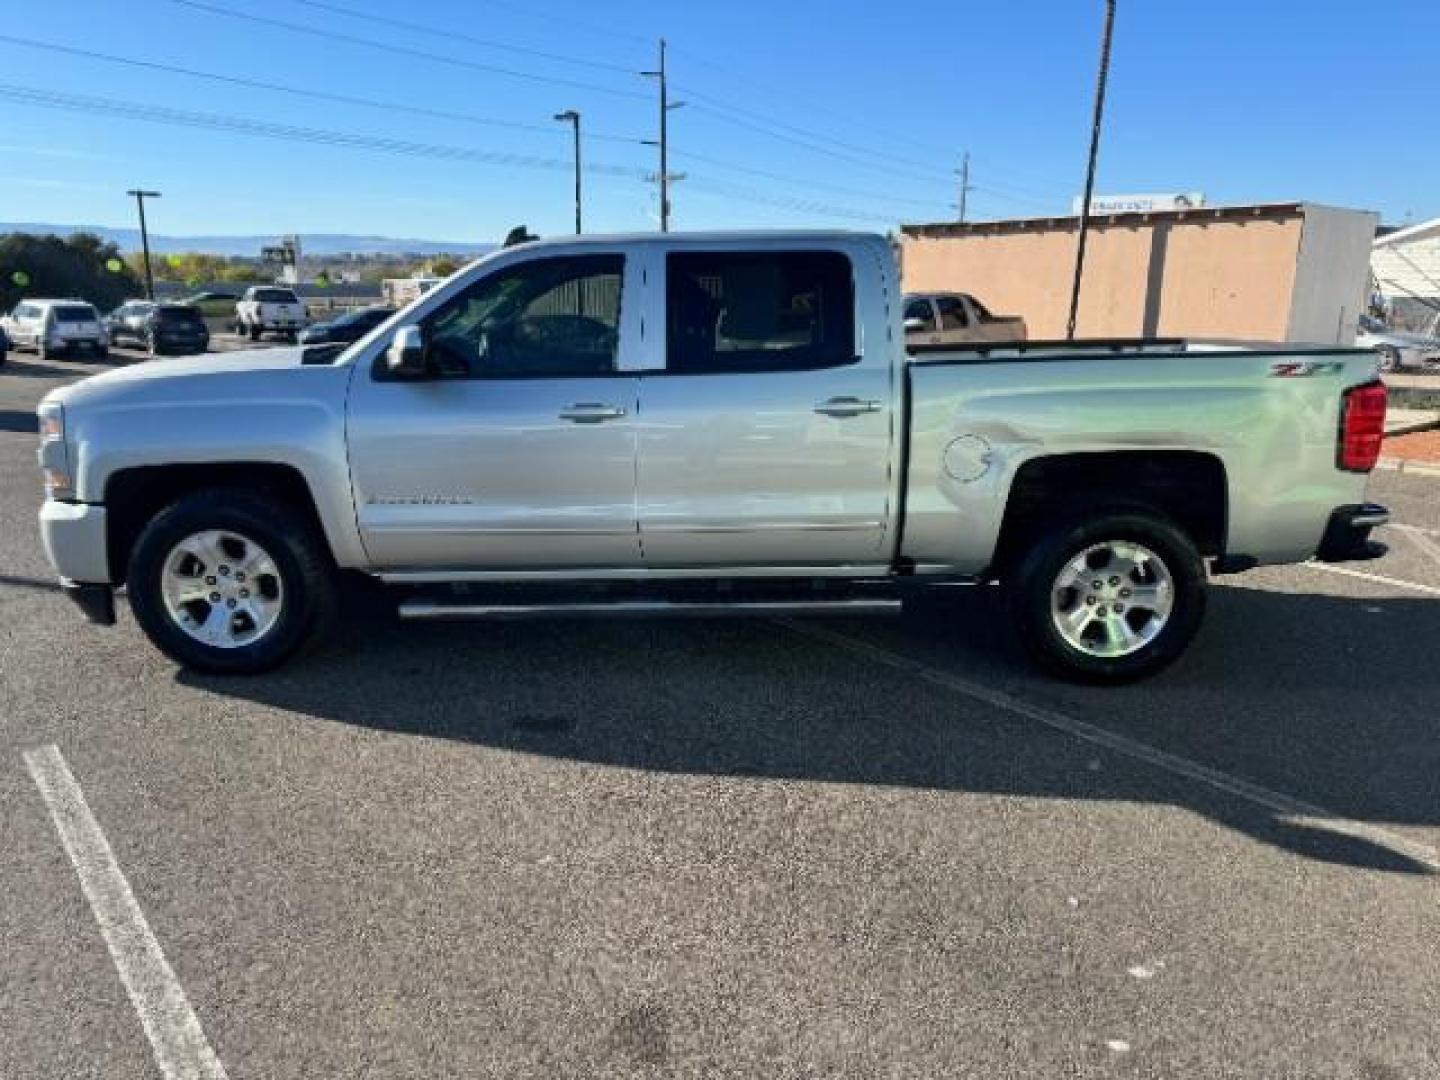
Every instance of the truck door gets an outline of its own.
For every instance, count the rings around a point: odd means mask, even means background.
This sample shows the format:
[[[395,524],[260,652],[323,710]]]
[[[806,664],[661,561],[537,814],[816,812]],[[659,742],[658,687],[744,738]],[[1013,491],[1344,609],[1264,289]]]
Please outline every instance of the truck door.
[[[893,376],[889,310],[870,250],[698,250],[671,250],[657,269],[663,278],[664,368],[641,376],[638,481],[639,520],[647,567],[760,567],[857,565],[883,563],[890,507]]]
[[[621,254],[602,253],[526,259],[500,267],[445,299],[421,318],[429,376],[396,382],[385,367],[383,351],[352,379],[347,422],[352,479],[362,540],[373,563],[386,569],[633,567],[641,562],[635,508],[635,426],[638,380],[622,361],[622,351],[636,346],[630,325],[639,326],[638,311],[622,331],[622,313],[634,289]]]

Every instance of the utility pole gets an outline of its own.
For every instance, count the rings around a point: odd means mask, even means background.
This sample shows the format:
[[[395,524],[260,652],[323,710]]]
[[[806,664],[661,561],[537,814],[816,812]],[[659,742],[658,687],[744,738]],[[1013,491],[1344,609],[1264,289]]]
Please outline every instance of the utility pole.
[[[135,197],[138,209],[145,274],[146,298],[150,300],[154,300],[154,289],[144,203],[145,198],[157,198],[161,196],[161,192],[138,189],[127,190],[128,195]]]
[[[582,234],[582,178],[581,155],[581,116],[578,111],[571,109],[554,115],[555,121],[568,122],[573,125],[574,141],[574,168],[575,234]]]
[[[971,186],[969,182],[970,153],[965,151],[962,161],[962,166],[959,172],[960,180],[958,192],[958,222],[963,225],[966,219],[967,197]]]
[[[684,102],[669,102],[668,97],[666,58],[666,41],[663,37],[659,41],[659,61],[658,70],[641,72],[643,76],[657,78],[659,91],[659,140],[643,140],[644,144],[658,146],[659,154],[659,168],[658,177],[660,201],[660,227],[662,232],[668,231],[670,214],[669,183],[674,178],[668,171],[668,113],[682,106]]]
[[[1092,130],[1084,192],[1081,205],[1072,294],[1067,326],[1067,340],[1073,340],[1075,335],[1093,193],[1110,59],[1115,7],[1115,0],[1107,0],[1095,97]]]

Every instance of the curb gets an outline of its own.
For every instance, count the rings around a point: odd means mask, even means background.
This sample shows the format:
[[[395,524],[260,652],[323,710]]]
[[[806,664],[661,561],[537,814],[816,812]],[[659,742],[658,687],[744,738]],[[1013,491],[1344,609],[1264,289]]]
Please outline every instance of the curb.
[[[1418,433],[1433,430],[1440,428],[1440,416],[1426,420],[1413,422],[1387,429],[1384,434],[1386,438],[1403,435]]]
[[[1440,463],[1424,463],[1402,458],[1382,457],[1377,463],[1377,468],[1409,475],[1423,476],[1440,478]]]

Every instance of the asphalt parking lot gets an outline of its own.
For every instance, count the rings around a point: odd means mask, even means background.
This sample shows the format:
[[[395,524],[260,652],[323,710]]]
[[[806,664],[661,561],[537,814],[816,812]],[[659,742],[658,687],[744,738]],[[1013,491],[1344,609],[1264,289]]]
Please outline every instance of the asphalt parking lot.
[[[1370,491],[1395,512],[1387,559],[1355,567],[1266,569],[1217,582],[1202,637],[1182,664],[1143,686],[1101,691],[1045,681],[1015,653],[991,593],[979,589],[895,621],[396,625],[377,615],[356,616],[333,648],[269,677],[225,681],[181,673],[146,644],[123,608],[116,629],[90,628],[55,589],[38,543],[32,407],[49,386],[105,366],[16,356],[0,373],[0,917],[0,1077],[474,1077],[1297,1077],[1387,1079],[1440,1076],[1440,479],[1377,472]],[[141,1021],[213,1052],[213,1068],[164,1072]],[[102,933],[95,911],[142,911],[149,939]],[[89,814],[56,810],[55,746]],[[127,987],[118,971],[158,972],[170,980]]]

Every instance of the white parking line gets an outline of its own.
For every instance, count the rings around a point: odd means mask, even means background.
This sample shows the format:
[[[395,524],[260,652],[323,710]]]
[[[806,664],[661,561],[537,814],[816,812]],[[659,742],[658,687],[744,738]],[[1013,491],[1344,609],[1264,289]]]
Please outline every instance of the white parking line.
[[[1440,566],[1440,542],[1431,538],[1440,534],[1430,530],[1396,523],[1393,527],[1402,533],[1432,561]]]
[[[1440,529],[1435,529],[1391,521],[1384,527],[1397,529],[1412,533],[1419,533],[1434,537],[1440,537]]]
[[[1440,587],[1410,581],[1356,570],[1343,566],[1333,564],[1314,562],[1301,564],[1311,569],[1350,577],[1370,582],[1408,590],[1434,596],[1440,596]]]
[[[1296,822],[1312,823],[1330,831],[1359,838],[1397,852],[1433,873],[1440,873],[1440,851],[1370,824],[1341,817],[1324,808],[1272,790],[1045,707],[1035,705],[1011,695],[924,664],[878,646],[822,626],[786,619],[775,621],[792,630],[967,697],[1066,734],[1254,803]]]
[[[166,1080],[225,1080],[225,1070],[207,1040],[197,1018],[114,857],[113,852],[89,808],[82,791],[56,746],[49,745],[24,753],[25,762],[45,802],[126,989],[152,1047],[157,1064]]]

